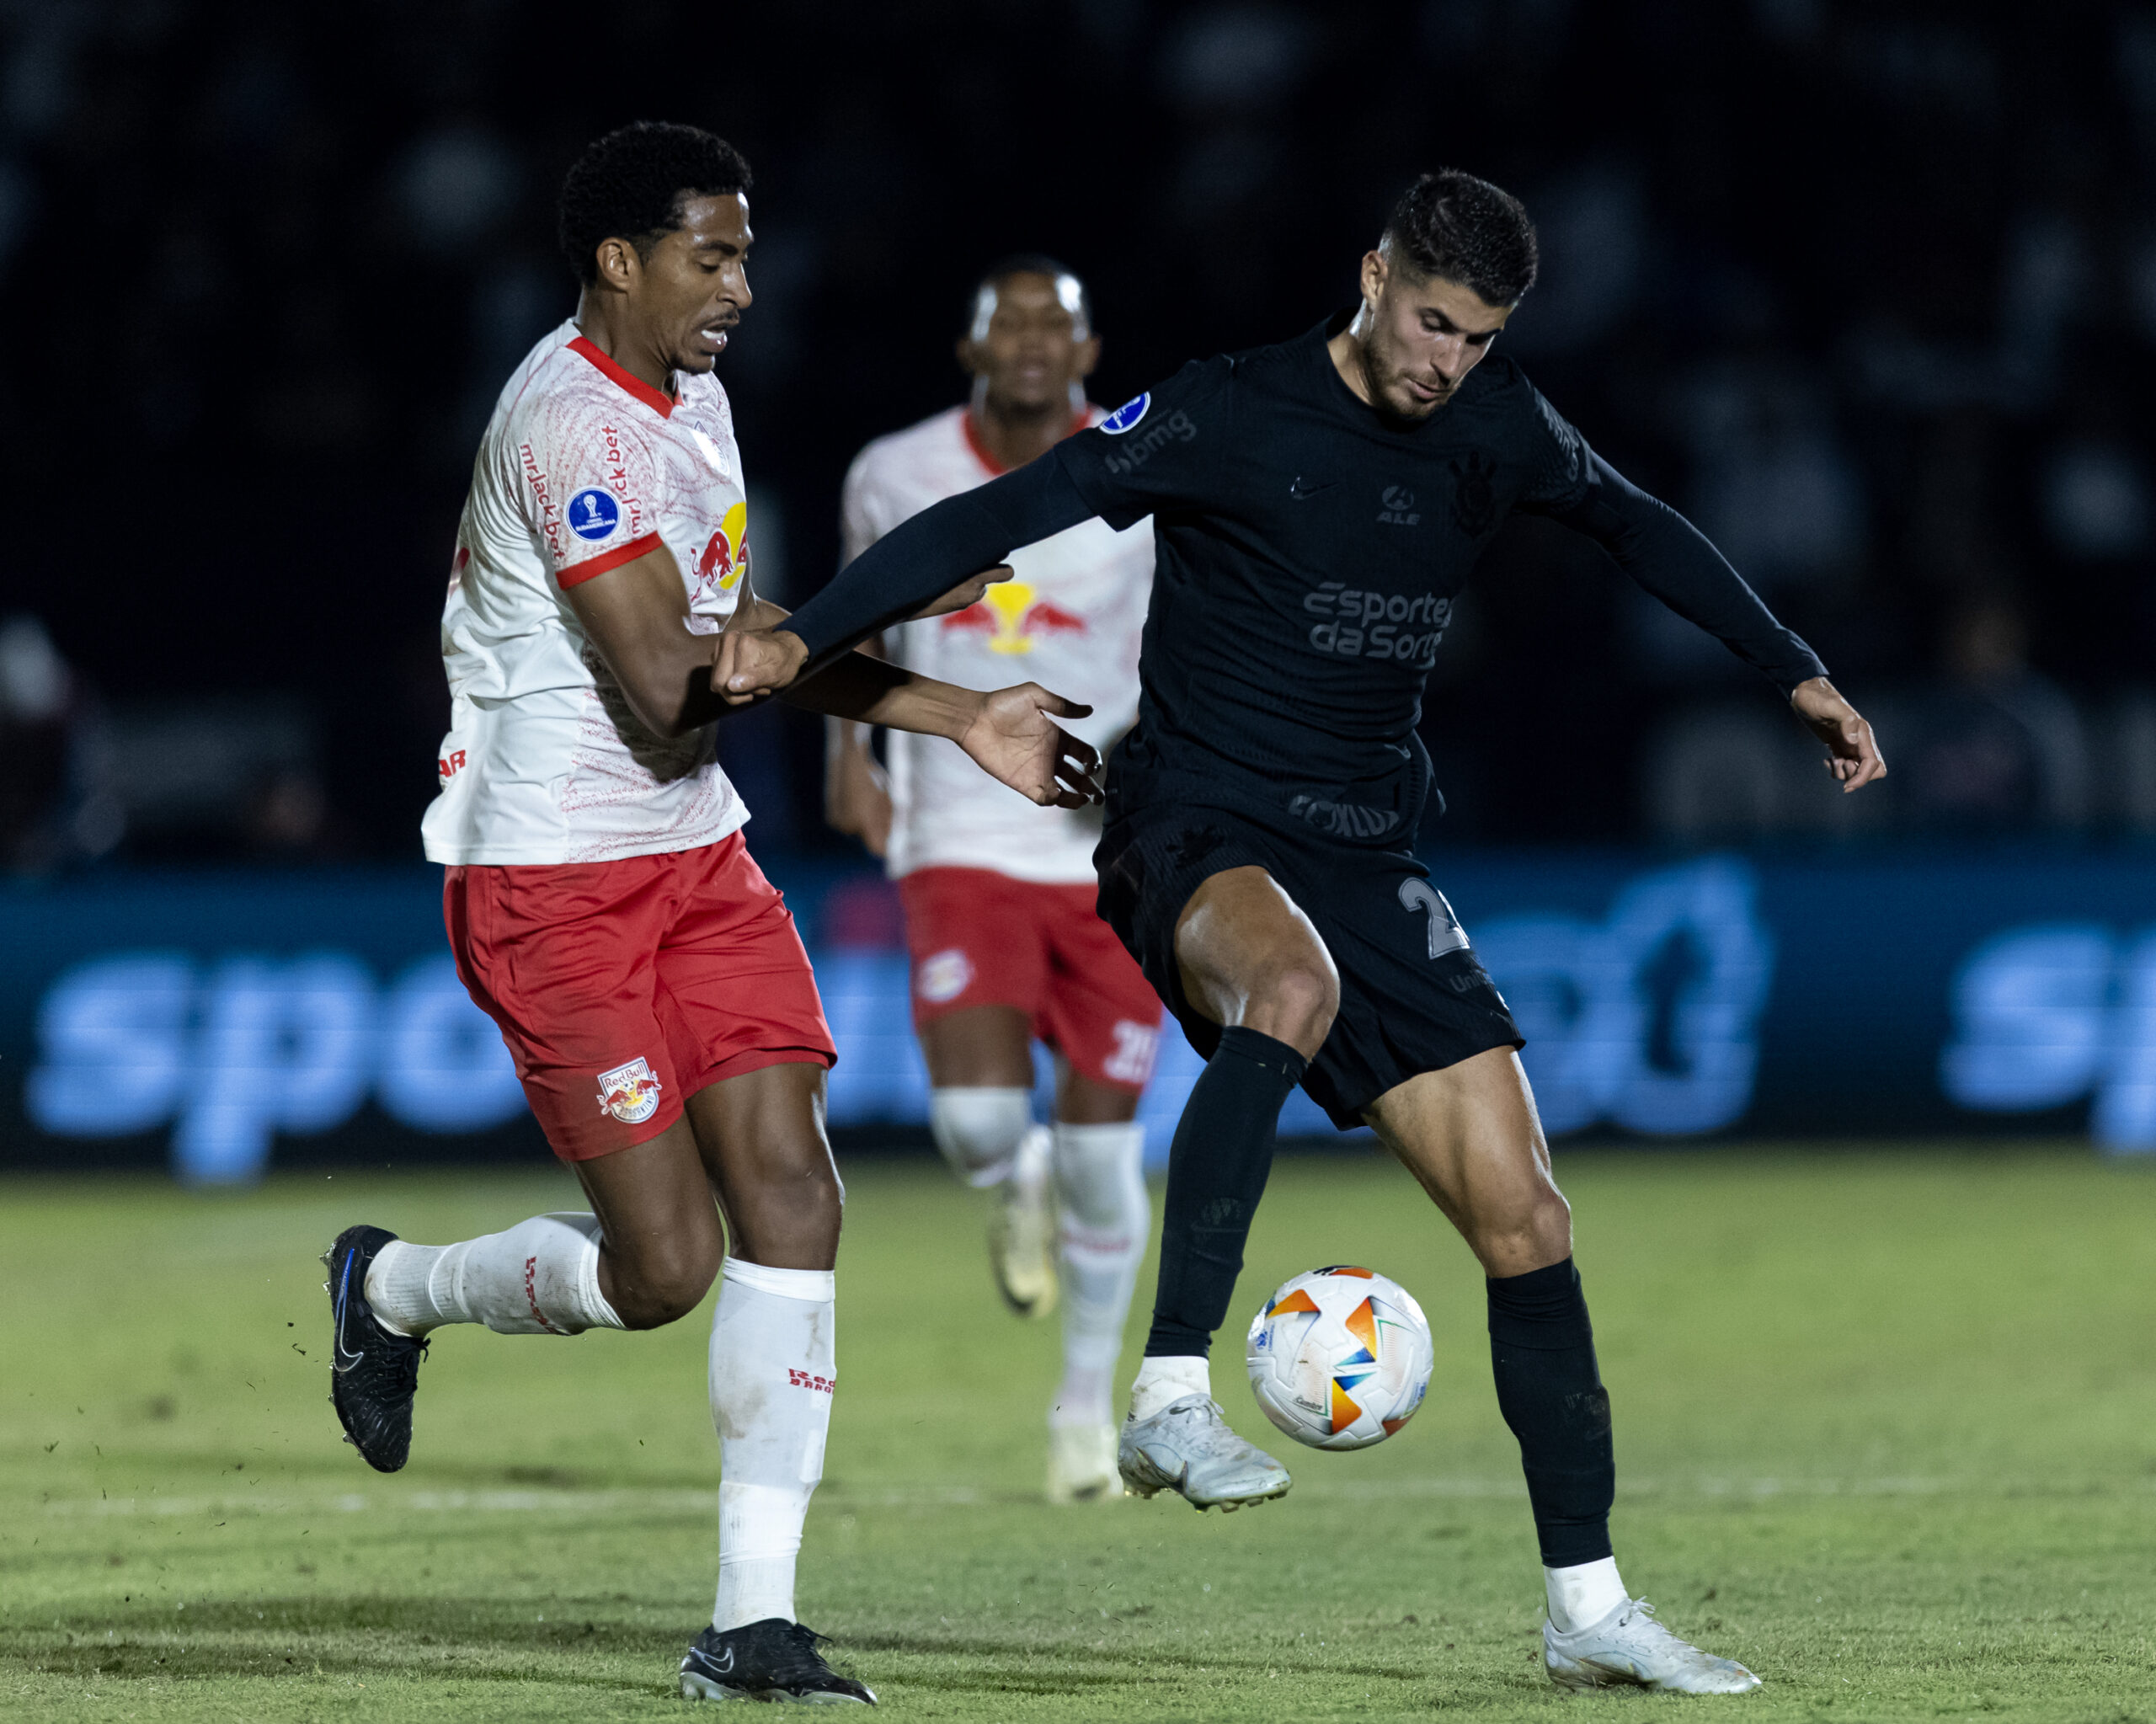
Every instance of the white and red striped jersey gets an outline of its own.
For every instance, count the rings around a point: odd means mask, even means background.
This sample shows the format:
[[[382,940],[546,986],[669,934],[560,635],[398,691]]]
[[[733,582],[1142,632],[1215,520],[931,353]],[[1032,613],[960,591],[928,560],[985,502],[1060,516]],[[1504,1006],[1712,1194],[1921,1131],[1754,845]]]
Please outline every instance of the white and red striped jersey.
[[[1155,562],[1150,519],[1120,532],[1094,519],[1011,555],[1014,579],[990,588],[985,600],[960,613],[899,626],[886,644],[908,669],[939,680],[985,691],[1028,680],[1095,709],[1089,719],[1058,721],[1103,750],[1135,720],[1139,653]],[[985,868],[1022,880],[1049,883],[1090,882],[1099,822],[1092,812],[1040,808],[993,780],[949,740],[894,732],[888,750],[894,813],[888,867],[893,878],[931,865]],[[1001,472],[977,438],[968,409],[960,406],[867,444],[851,466],[843,490],[843,533],[848,560],[916,512],[986,482]],[[1091,408],[1074,430],[1104,416]]]
[[[441,789],[422,823],[426,857],[452,865],[585,862],[690,849],[721,840],[744,823],[749,813],[715,761],[711,727],[672,739],[643,727],[583,631],[564,591],[664,544],[679,564],[696,632],[717,632],[732,613],[750,563],[744,483],[728,398],[713,376],[680,375],[674,398],[636,379],[584,338],[572,320],[540,340],[503,389],[482,442],[458,536],[440,638],[452,697],[451,727],[437,760]]]

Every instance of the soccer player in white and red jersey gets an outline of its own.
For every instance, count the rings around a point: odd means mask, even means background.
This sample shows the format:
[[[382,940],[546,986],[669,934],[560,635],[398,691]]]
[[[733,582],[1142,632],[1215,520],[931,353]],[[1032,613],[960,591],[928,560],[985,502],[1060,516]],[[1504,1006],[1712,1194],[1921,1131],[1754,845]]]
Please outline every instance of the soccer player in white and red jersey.
[[[821,1127],[824,1073],[835,1056],[805,954],[786,906],[743,847],[747,811],[714,759],[711,665],[723,631],[785,615],[755,596],[740,455],[714,365],[747,306],[748,167],[728,144],[691,127],[638,124],[597,141],[569,171],[561,200],[561,240],[584,289],[575,318],[542,339],[506,385],[480,448],[441,627],[453,707],[424,847],[446,869],[445,915],[461,977],[504,1035],[534,1113],[584,1188],[591,1212],[536,1216],[502,1233],[444,1246],[416,1246],[372,1225],[346,1229],[327,1255],[335,1335],[333,1400],[349,1438],[380,1470],[404,1465],[423,1337],[449,1322],[549,1335],[659,1326],[686,1315],[723,1276],[709,1353],[709,1396],[721,1447],[719,1578],[712,1619],[680,1665],[685,1696],[873,1704],[867,1688],[830,1670],[794,1614],[794,1569],[808,1502],[820,1476],[834,1385],[833,1273],[843,1194]],[[1037,802],[1085,803],[1095,751],[1056,730],[1047,713],[1085,713],[1032,684],[985,697],[851,654],[799,705],[951,739],[983,768]],[[931,614],[977,600],[993,570],[928,607]]]
[[[938,737],[893,734],[887,782],[868,749],[869,727],[834,719],[826,797],[831,821],[884,857],[901,894],[912,965],[913,1014],[931,1079],[931,1127],[939,1148],[961,1177],[996,1193],[990,1215],[990,1261],[1006,1302],[1022,1316],[1046,1316],[1063,1285],[1065,1372],[1049,1409],[1049,1497],[1063,1502],[1121,1495],[1112,1380],[1150,1221],[1136,1108],[1153,1063],[1161,1011],[1145,977],[1095,910],[1097,819],[1010,797]],[[1101,348],[1084,284],[1054,259],[1030,254],[997,263],[977,286],[957,356],[973,382],[969,402],[868,444],[852,464],[844,488],[843,528],[848,560],[918,511],[1021,466],[1104,416],[1084,394]],[[1014,576],[970,608],[889,630],[884,649],[910,670],[965,685],[1019,665],[1093,707],[1076,731],[1103,749],[1136,717],[1139,649],[1154,571],[1150,520],[1118,531],[1097,519],[1014,554]],[[1037,1037],[1058,1056],[1054,1125],[1033,1124],[1032,1042]]]

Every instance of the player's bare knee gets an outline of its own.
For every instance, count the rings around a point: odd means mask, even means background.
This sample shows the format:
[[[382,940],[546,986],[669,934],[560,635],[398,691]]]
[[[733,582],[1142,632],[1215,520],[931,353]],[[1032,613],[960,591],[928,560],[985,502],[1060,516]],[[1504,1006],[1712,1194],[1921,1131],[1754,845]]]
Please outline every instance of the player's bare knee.
[[[1537,1254],[1546,1262],[1558,1262],[1572,1253],[1572,1214],[1568,1202],[1554,1186],[1543,1185],[1531,1207],[1527,1232],[1534,1242]]]
[[[686,1246],[646,1256],[630,1265],[616,1265],[612,1276],[611,1304],[627,1329],[648,1330],[667,1326],[690,1314],[700,1304],[717,1275],[719,1265],[716,1252]]]
[[[1564,1260],[1572,1254],[1571,1215],[1568,1204],[1553,1187],[1545,1186],[1470,1218],[1461,1231],[1488,1274],[1499,1278],[1527,1273]]]
[[[1297,1048],[1308,1057],[1314,1054],[1329,1032],[1339,1006],[1339,981],[1329,965],[1295,960],[1272,969],[1255,994],[1245,1021],[1251,1027]]]

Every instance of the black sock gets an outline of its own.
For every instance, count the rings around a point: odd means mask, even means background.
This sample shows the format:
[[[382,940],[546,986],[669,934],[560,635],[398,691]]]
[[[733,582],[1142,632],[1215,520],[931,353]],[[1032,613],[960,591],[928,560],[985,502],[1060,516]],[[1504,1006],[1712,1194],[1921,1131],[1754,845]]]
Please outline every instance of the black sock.
[[[1145,1353],[1146,1357],[1208,1355],[1212,1335],[1226,1318],[1251,1220],[1269,1176],[1278,1115],[1308,1063],[1293,1047],[1252,1030],[1235,1026],[1223,1030],[1217,1049],[1193,1089],[1172,1140],[1155,1311]]]
[[[1609,1401],[1598,1376],[1588,1315],[1577,1270],[1572,1258],[1522,1275],[1487,1280],[1488,1320],[1497,1392],[1502,1413],[1518,1440],[1545,1566],[1571,1567],[1610,1556],[1609,1517],[1614,1497],[1614,1473]]]

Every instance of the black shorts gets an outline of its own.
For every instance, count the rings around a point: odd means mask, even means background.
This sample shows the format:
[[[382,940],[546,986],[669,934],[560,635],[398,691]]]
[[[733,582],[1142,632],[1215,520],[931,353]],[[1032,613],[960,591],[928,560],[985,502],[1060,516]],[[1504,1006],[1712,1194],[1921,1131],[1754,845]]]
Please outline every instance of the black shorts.
[[[1331,953],[1340,977],[1340,1010],[1302,1086],[1341,1129],[1355,1129],[1371,1102],[1408,1079],[1497,1047],[1523,1045],[1524,1038],[1428,873],[1411,852],[1371,850],[1277,830],[1226,810],[1159,805],[1137,810],[1107,828],[1094,856],[1100,880],[1098,908],[1200,1054],[1210,1059],[1221,1031],[1185,1000],[1173,947],[1177,924],[1193,893],[1210,875],[1244,865],[1262,867],[1310,918]]]

